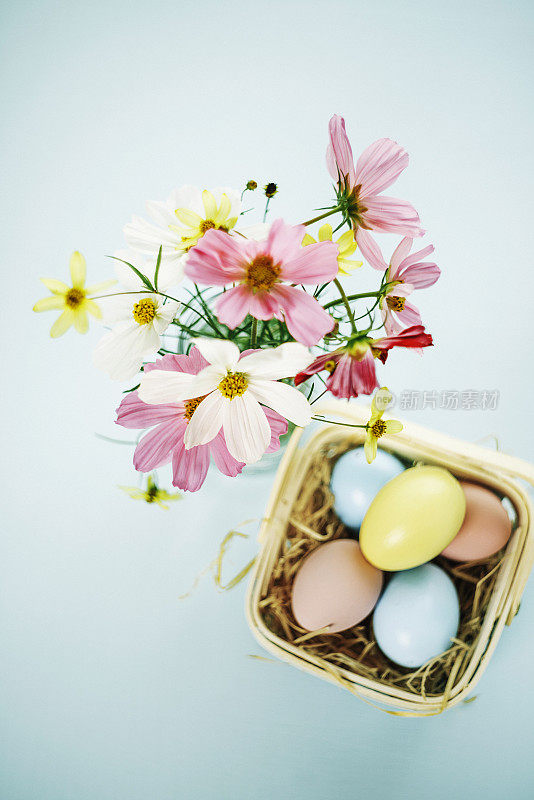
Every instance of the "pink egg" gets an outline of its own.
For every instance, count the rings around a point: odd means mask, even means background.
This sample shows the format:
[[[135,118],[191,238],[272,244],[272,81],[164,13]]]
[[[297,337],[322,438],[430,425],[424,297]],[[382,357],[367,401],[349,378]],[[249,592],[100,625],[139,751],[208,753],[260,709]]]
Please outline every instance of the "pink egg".
[[[322,544],[304,559],[295,577],[292,590],[292,610],[297,623],[308,631],[312,631],[328,626],[331,633],[345,630],[361,622],[373,609],[379,597],[383,581],[383,573],[366,561],[362,554],[358,543],[350,539],[341,539]]]
[[[508,540],[511,534],[511,523],[507,513],[498,496],[485,487],[470,482],[460,481],[466,500],[466,514],[459,532],[449,545],[443,550],[442,555],[455,561],[467,561],[487,558],[502,548]]]

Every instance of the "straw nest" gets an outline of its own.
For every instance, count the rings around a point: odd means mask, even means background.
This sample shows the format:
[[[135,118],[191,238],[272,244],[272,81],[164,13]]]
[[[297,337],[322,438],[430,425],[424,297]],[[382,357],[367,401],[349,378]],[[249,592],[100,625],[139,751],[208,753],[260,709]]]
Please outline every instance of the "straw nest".
[[[371,615],[360,624],[344,632],[332,634],[308,632],[298,626],[291,612],[291,590],[294,577],[303,558],[322,543],[351,535],[333,511],[334,498],[329,489],[331,471],[337,458],[354,444],[344,444],[323,446],[317,453],[311,464],[291,513],[283,550],[272,573],[266,595],[260,602],[260,612],[268,628],[278,636],[333,666],[406,691],[425,699],[449,693],[464,673],[477,640],[498,574],[504,559],[504,550],[485,560],[459,564],[438,556],[434,561],[447,572],[454,582],[458,593],[460,606],[460,623],[458,632],[449,650],[415,670],[400,667],[388,659],[378,648],[373,635]]]

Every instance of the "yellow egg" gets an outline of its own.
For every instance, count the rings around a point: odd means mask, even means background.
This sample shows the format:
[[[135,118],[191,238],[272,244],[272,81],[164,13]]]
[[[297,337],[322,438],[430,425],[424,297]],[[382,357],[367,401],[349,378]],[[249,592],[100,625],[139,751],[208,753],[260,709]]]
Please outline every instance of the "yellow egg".
[[[360,545],[365,558],[380,570],[392,571],[410,569],[432,560],[453,540],[462,525],[466,508],[465,496],[459,482],[447,470],[440,467],[423,465],[406,470],[391,480],[377,493],[364,518],[360,531]]]

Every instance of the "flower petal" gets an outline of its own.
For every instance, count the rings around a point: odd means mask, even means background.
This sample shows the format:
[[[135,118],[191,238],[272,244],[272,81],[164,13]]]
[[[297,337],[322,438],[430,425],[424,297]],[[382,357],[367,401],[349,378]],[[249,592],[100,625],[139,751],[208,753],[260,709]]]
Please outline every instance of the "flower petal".
[[[244,462],[238,461],[229,453],[222,429],[217,436],[208,445],[214,460],[215,464],[220,472],[230,477],[234,477],[241,473],[245,465]]]
[[[381,387],[375,394],[372,400],[371,406],[376,415],[375,420],[381,418],[387,406],[391,403],[393,398],[392,394],[387,387]]]
[[[285,260],[282,264],[281,275],[283,279],[294,283],[309,284],[313,285],[331,281],[337,274],[338,268],[337,259],[339,250],[337,244],[331,241],[325,241],[314,244],[310,244]]]
[[[86,272],[86,262],[84,256],[78,251],[74,251],[70,260],[70,271],[73,287],[83,289],[85,284]]]
[[[52,295],[37,301],[33,307],[33,312],[39,312],[64,308],[65,304],[64,296]]]
[[[403,260],[401,266],[403,269],[411,266],[417,263],[422,261],[427,256],[434,252],[435,247],[431,244],[424,248],[409,255],[407,254]]]
[[[276,347],[263,350],[257,350],[246,356],[242,356],[238,364],[238,369],[255,378],[274,380],[291,377],[303,370],[312,362],[313,358],[306,347],[296,342],[289,342]]]
[[[195,376],[191,384],[190,391],[194,392],[193,397],[201,397],[208,394],[216,389],[223,378],[226,374],[226,372],[217,366],[208,365]]]
[[[435,283],[440,276],[441,271],[435,263],[431,262],[418,262],[400,271],[399,276],[405,281],[409,282],[416,289],[420,289],[427,288]]]
[[[277,219],[271,224],[266,242],[258,246],[260,252],[271,256],[275,264],[283,264],[288,261],[299,256],[303,252],[302,243],[306,230],[304,225],[292,225],[288,224],[282,219]],[[309,248],[305,247],[304,252]]]
[[[77,332],[81,334],[87,333],[89,326],[89,322],[86,310],[82,306],[74,312],[74,326]]]
[[[223,286],[243,279],[246,274],[246,266],[259,246],[256,242],[232,236],[220,230],[210,229],[205,233],[196,246],[190,249],[185,267],[185,274],[194,281],[203,284]]]
[[[225,438],[230,454],[239,461],[246,463],[255,463],[262,457],[270,443],[271,437],[271,430],[264,411],[252,393],[247,390],[244,394],[231,400],[227,400],[224,406],[224,419],[223,426]]]
[[[198,338],[193,341],[204,358],[211,364],[225,371],[227,370],[234,371],[240,355],[239,349],[233,342],[226,340],[210,338]]]
[[[86,298],[84,302],[84,307],[94,318],[98,319],[102,319],[102,312],[98,304],[94,301]]]
[[[378,385],[373,355],[370,348],[360,360],[346,353],[340,358],[334,371],[325,383],[334,396],[344,398],[356,397],[361,394],[371,394]]]
[[[74,321],[74,313],[71,309],[67,308],[58,318],[52,326],[50,331],[50,335],[52,338],[56,338],[62,335],[70,328]]]
[[[308,346],[316,344],[329,332],[334,328],[335,321],[323,308],[317,300],[303,290],[292,286],[278,285],[271,291],[271,295],[277,299],[283,312],[285,322],[290,333],[296,340]],[[336,260],[336,272],[337,270],[337,258]]]
[[[218,320],[232,329],[236,328],[245,318],[248,314],[253,295],[251,291],[247,286],[240,285],[230,289],[219,296],[216,301],[215,306],[215,310]]]
[[[401,422],[397,420],[387,420],[385,423],[386,427],[385,430],[386,434],[393,434],[401,432],[403,428],[403,426]]]
[[[345,130],[345,122],[343,118],[337,114],[332,116],[329,122],[329,132],[330,140],[327,150],[326,158],[328,171],[337,184],[340,180],[340,178],[344,179],[348,189],[352,189],[355,184],[355,173],[352,150],[348,137]]]
[[[140,254],[153,257],[157,255],[160,246],[162,246],[162,257],[177,258],[182,257],[184,250],[184,244],[181,239],[181,235],[172,229],[160,227],[148,222],[142,218],[134,216],[131,222],[124,225],[123,232],[128,246]]]
[[[40,278],[41,281],[49,291],[56,295],[64,295],[69,291],[70,287],[63,282],[56,279],[50,278]]]
[[[145,359],[157,352],[160,343],[159,338],[151,325],[139,325],[134,321],[125,321],[119,323],[110,331],[104,335],[98,343],[93,353],[93,363],[108,374],[114,380],[127,380],[136,374]]]
[[[86,288],[85,292],[87,296],[99,294],[112,286],[114,286],[118,283],[116,279],[108,279],[110,280],[103,281]]]
[[[183,419],[185,408],[183,404],[146,404],[139,398],[137,390],[127,394],[121,402],[116,411],[117,415],[116,424],[129,429],[137,429],[148,428],[165,421]]]
[[[368,432],[365,440],[364,447],[364,451],[366,459],[369,464],[374,460],[377,454],[377,438],[372,435],[371,432]]]
[[[271,440],[266,452],[267,453],[276,452],[280,447],[280,437],[286,434],[288,429],[288,423],[286,419],[270,408],[264,407],[264,411],[271,429]]]
[[[337,350],[317,357],[306,369],[295,375],[294,382],[296,386],[300,385],[310,377],[325,369],[325,365],[329,360],[336,365],[342,356],[343,352],[342,350]]]
[[[138,394],[140,399],[147,404],[173,404],[187,400],[197,396],[191,388],[195,376],[188,373],[178,372],[170,372],[165,370],[153,369],[142,376]]]
[[[225,404],[231,401],[223,397],[219,391],[214,391],[206,397],[205,397],[196,409],[188,424],[184,439],[185,447],[188,449],[199,445],[206,444],[216,437],[223,425],[224,411]]]
[[[330,223],[324,223],[318,230],[318,242],[328,241],[332,241],[333,231],[332,227]]]
[[[200,215],[186,208],[175,208],[175,214],[177,218],[182,224],[188,228],[196,229],[199,228],[203,220]]]
[[[209,468],[210,458],[210,450],[208,446],[202,445],[188,449],[186,449],[183,440],[174,450],[172,458],[173,477],[172,481],[173,485],[185,491],[195,492],[201,488],[205,480]]]
[[[380,248],[369,231],[362,228],[358,227],[355,233],[355,238],[363,256],[372,267],[379,270],[385,270],[387,266],[382,254]]]
[[[338,239],[336,243],[339,249],[339,254],[338,258],[345,258],[353,254],[357,248],[357,244],[354,237],[354,231],[352,230],[345,231]]]
[[[365,222],[371,229],[400,234],[405,236],[416,237],[424,235],[424,231],[421,226],[419,216],[416,210],[409,202],[384,195],[376,195],[367,197],[363,200],[366,210],[363,215]]]
[[[361,184],[361,196],[365,197],[379,193],[391,185],[408,165],[409,159],[408,153],[397,143],[390,139],[384,138],[376,141],[365,149],[358,159],[356,169],[355,184]]]
[[[413,239],[409,237],[404,237],[396,247],[391,257],[390,262],[391,268],[389,278],[392,281],[397,274],[399,266],[403,260],[407,257],[412,247]]]
[[[305,396],[297,389],[285,383],[254,378],[249,381],[249,390],[259,402],[267,406],[299,426],[305,426],[310,422],[312,414],[311,406]]]
[[[143,436],[136,448],[133,461],[135,469],[142,472],[148,472],[168,463],[171,459],[174,449],[182,444],[185,430],[187,426],[184,418],[162,422]]]
[[[418,309],[412,304],[405,300],[404,308],[402,311],[396,312],[399,320],[407,327],[418,325],[422,325],[421,317]]]
[[[158,305],[156,315],[152,322],[154,328],[159,335],[164,333],[174,319],[180,306],[179,301],[168,301],[164,303],[159,302]]]
[[[212,193],[207,190],[203,190],[202,195],[202,199],[205,211],[205,219],[214,220],[217,214],[218,208],[217,203]]]

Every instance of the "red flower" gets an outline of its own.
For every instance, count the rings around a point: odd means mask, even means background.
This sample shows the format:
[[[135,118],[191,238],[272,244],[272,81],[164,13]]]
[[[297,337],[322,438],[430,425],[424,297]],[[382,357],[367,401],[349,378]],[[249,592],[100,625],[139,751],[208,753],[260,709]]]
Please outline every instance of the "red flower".
[[[411,348],[422,348],[433,344],[432,336],[425,332],[424,326],[417,325],[406,329],[397,335],[378,339],[363,337],[355,342],[330,353],[321,355],[305,370],[296,375],[294,382],[296,387],[313,375],[325,370],[330,373],[325,385],[334,396],[342,398],[356,397],[360,394],[369,395],[379,384],[377,380],[374,359],[379,358],[384,364],[391,349],[396,346]]]

